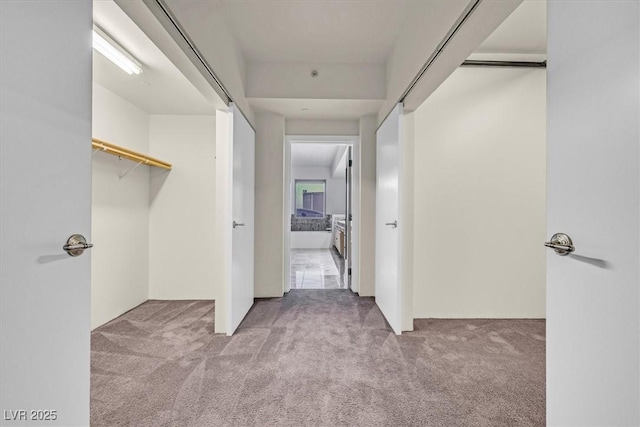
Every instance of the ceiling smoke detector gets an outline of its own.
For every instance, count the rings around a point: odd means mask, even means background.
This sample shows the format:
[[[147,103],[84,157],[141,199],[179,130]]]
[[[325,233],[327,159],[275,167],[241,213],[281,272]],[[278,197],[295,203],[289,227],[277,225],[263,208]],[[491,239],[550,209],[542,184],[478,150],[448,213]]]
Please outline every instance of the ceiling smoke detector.
[[[317,70],[312,70],[311,73],[311,77],[314,78],[318,77],[319,74]]]

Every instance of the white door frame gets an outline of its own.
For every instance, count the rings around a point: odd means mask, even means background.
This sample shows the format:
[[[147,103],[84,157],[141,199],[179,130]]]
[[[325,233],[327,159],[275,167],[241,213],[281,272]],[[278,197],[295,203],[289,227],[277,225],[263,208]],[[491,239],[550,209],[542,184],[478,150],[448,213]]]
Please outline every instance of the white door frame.
[[[285,135],[284,188],[283,212],[284,216],[284,276],[283,293],[288,293],[291,289],[290,259],[291,241],[291,208],[293,189],[292,190],[293,181],[291,173],[291,145],[295,143],[318,143],[351,145],[352,149],[352,157],[354,165],[360,164],[360,136],[320,135]],[[354,177],[352,181],[352,212],[353,216],[352,241],[352,265],[351,290],[357,294],[359,288],[359,280],[358,269],[360,253],[359,249],[360,211],[360,178],[355,176],[359,168],[355,167],[354,172]]]

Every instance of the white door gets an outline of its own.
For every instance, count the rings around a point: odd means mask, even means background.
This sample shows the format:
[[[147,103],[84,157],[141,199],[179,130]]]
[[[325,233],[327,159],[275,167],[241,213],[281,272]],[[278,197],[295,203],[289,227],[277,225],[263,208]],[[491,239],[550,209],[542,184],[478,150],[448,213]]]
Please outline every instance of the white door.
[[[402,104],[398,104],[379,128],[376,135],[377,144],[376,155],[376,231],[375,282],[375,300],[386,319],[396,334],[400,334],[402,327],[400,261],[400,239],[399,230],[400,206],[399,189],[401,153],[400,149],[403,111]]]
[[[239,110],[232,106],[233,136],[233,178],[232,249],[232,277],[230,297],[229,302],[231,309],[229,316],[230,333],[234,332],[254,302],[254,217],[255,133],[248,122]]]
[[[216,142],[217,188],[218,217],[217,226],[219,239],[222,280],[222,286],[217,293],[215,330],[229,335],[233,334],[253,304],[254,300],[254,222],[255,132],[237,107],[231,103],[228,112],[217,112],[217,138]]]
[[[640,426],[640,251],[639,149],[640,131],[640,4],[634,1],[622,2],[600,1],[576,2],[552,1],[548,8],[548,234],[566,233],[573,241],[576,251],[567,256],[559,256],[549,249],[547,260],[547,423],[553,426]]]
[[[91,48],[92,2],[49,2],[1,1],[0,6],[0,94],[0,234],[1,238],[0,281],[0,424],[5,425],[48,425],[85,426],[89,424],[90,312],[90,251],[72,258],[62,248],[69,236],[78,233],[90,240],[91,220]]]

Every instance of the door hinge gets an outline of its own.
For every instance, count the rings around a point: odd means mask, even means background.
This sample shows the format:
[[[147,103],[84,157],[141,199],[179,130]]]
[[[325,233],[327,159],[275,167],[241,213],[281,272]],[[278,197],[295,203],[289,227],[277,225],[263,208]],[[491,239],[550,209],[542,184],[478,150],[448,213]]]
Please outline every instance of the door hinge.
[[[348,275],[351,276],[352,274],[352,268],[348,268]]]
[[[353,165],[353,160],[349,160],[349,167],[352,167]]]
[[[352,214],[349,214],[349,221],[350,221],[354,220],[352,218]]]

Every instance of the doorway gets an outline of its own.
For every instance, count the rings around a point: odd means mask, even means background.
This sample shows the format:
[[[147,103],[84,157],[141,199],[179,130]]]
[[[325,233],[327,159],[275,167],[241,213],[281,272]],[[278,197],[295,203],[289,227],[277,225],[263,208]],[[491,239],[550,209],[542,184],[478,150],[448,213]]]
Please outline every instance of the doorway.
[[[285,185],[285,258],[285,293],[292,289],[350,289],[357,293],[357,283],[353,274],[353,265],[357,255],[357,228],[358,221],[357,178],[354,173],[354,158],[357,154],[359,138],[355,136],[286,136]]]
[[[216,107],[189,80],[118,4],[112,1],[100,1],[93,5],[94,30],[108,38],[113,49],[119,49],[141,65],[140,74],[129,74],[96,49],[92,58],[92,138],[119,147],[112,156],[99,145],[92,156],[91,240],[95,245],[91,253],[91,329],[95,329],[149,299],[214,299],[217,295],[208,283],[216,282],[217,269],[212,266],[210,260],[216,257],[214,228],[201,226],[215,218],[216,146]],[[151,166],[120,156],[124,148],[168,163],[172,169]],[[203,247],[183,257],[173,249],[188,245],[192,235],[197,235]],[[121,235],[129,236],[131,242],[122,246]],[[189,220],[179,221],[185,211],[189,211]]]

